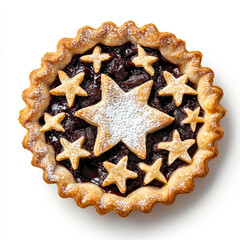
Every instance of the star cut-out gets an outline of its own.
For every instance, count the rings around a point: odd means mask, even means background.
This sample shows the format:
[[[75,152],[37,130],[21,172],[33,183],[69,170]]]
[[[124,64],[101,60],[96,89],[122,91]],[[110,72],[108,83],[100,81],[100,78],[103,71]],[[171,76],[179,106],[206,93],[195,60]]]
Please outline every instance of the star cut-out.
[[[75,115],[98,127],[98,132],[94,148],[94,155],[98,156],[110,149],[121,141],[134,153],[139,157],[143,159],[146,157],[146,137],[147,133],[155,131],[167,126],[174,120],[174,118],[154,108],[150,107],[147,103],[152,87],[153,81],[149,81],[135,88],[128,92],[124,92],[111,78],[103,74],[101,75],[102,93],[102,100],[95,105],[81,109]]]
[[[83,137],[79,138],[79,139],[72,143],[63,138],[60,139],[60,141],[63,147],[64,147],[64,151],[57,155],[56,159],[57,161],[61,161],[67,159],[69,159],[72,165],[72,167],[75,171],[78,167],[80,158],[90,157],[91,153],[82,148],[85,138]]]
[[[147,55],[143,48],[138,44],[138,56],[133,58],[132,62],[134,63],[136,67],[143,67],[147,73],[148,72],[152,77],[154,74],[154,68],[150,65],[159,59],[156,57]]]
[[[58,75],[61,82],[61,85],[60,85],[49,92],[53,95],[66,95],[67,102],[69,107],[72,107],[74,103],[75,97],[76,95],[81,96],[88,96],[87,92],[84,90],[79,86],[83,80],[84,78],[85,73],[83,71],[72,78],[69,78],[66,73],[62,71],[58,71]]]
[[[151,182],[155,179],[166,184],[167,182],[166,178],[164,176],[160,171],[160,169],[162,165],[162,159],[160,158],[156,160],[152,165],[148,165],[144,163],[139,163],[139,168],[146,173],[146,174],[144,178],[144,182],[143,180],[144,185],[146,185]]]
[[[116,184],[120,192],[123,194],[126,192],[126,180],[130,178],[137,178],[138,176],[138,174],[134,172],[127,169],[127,164],[128,158],[129,157],[125,156],[116,164],[111,163],[106,161],[103,163],[104,168],[105,167],[109,174],[108,175],[103,182],[102,186],[104,187],[114,183]]]
[[[178,158],[188,163],[191,163],[192,161],[192,160],[187,151],[195,142],[195,140],[193,139],[189,139],[182,141],[181,140],[179,133],[176,129],[173,133],[172,141],[170,142],[161,142],[158,144],[158,148],[160,149],[164,149],[168,151],[169,151],[168,162],[169,166],[170,165]]]
[[[45,132],[50,130],[53,129],[57,131],[65,132],[65,130],[61,124],[61,122],[64,118],[65,117],[65,113],[60,113],[54,116],[52,116],[48,113],[44,113],[44,119],[45,123],[40,130],[41,132]]]
[[[83,56],[80,58],[82,61],[89,62],[93,62],[94,71],[97,73],[99,73],[101,66],[101,62],[109,60],[111,57],[111,55],[107,53],[103,53],[102,55],[101,50],[102,49],[98,46],[97,45],[94,49],[92,54],[91,55],[87,55]]]
[[[200,107],[197,108],[193,111],[189,110],[191,109],[185,108],[184,111],[185,111],[187,115],[187,119],[186,117],[182,122],[182,124],[190,124],[192,131],[195,132],[197,123],[202,123],[204,122],[204,118],[200,117],[199,118]]]
[[[160,90],[159,93],[160,96],[166,96],[170,95],[173,96],[176,106],[180,106],[182,102],[183,96],[185,94],[196,95],[197,93],[197,91],[196,91],[187,85],[186,84],[188,80],[188,76],[186,75],[184,75],[178,78],[176,78],[170,73],[166,71],[165,70],[163,74],[167,84],[167,86]]]

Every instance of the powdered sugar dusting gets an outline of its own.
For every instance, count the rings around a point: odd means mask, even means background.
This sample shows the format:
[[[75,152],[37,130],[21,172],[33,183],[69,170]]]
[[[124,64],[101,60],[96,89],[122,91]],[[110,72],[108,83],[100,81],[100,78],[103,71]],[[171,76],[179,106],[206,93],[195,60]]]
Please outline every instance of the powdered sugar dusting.
[[[173,118],[147,105],[148,96],[151,90],[152,82],[147,82],[126,93],[110,78],[105,75],[102,78],[103,95],[102,100],[99,104],[89,107],[80,111],[83,118],[91,121],[101,128],[99,139],[99,149],[103,152],[109,149],[109,146],[114,146],[120,141],[124,142],[135,154],[142,158],[145,158],[146,148],[146,134],[151,131],[166,126],[172,122]]]
[[[144,138],[145,133],[150,129],[153,123],[150,118],[151,112],[147,106],[141,106],[137,102],[134,96],[130,96],[133,94],[122,94],[116,99],[108,99],[105,105],[99,109],[99,114],[94,116],[94,121],[98,123],[100,126],[104,126],[109,132],[112,137],[109,140],[108,144],[112,145],[121,140],[126,143],[129,147],[136,148],[140,151],[141,139]]]

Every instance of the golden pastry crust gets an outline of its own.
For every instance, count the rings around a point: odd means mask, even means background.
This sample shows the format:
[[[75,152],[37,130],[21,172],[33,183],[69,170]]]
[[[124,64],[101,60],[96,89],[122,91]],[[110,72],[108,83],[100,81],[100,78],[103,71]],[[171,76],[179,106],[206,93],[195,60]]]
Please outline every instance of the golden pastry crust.
[[[159,202],[166,204],[173,203],[178,193],[186,193],[192,191],[194,187],[194,177],[201,177],[207,174],[208,170],[208,161],[212,159],[218,155],[217,141],[223,137],[223,131],[220,124],[220,119],[225,115],[225,110],[219,103],[223,95],[221,88],[212,85],[214,74],[211,68],[201,67],[201,61],[202,55],[199,51],[190,52],[186,50],[184,41],[177,39],[172,33],[160,33],[152,23],[139,28],[132,21],[128,21],[118,28],[114,23],[110,22],[103,23],[98,29],[94,29],[88,26],[81,28],[78,32],[76,38],[65,38],[60,40],[57,45],[57,51],[53,53],[46,53],[42,59],[40,68],[33,71],[30,75],[30,79],[31,83],[30,87],[23,92],[23,99],[27,105],[26,108],[20,111],[19,121],[28,131],[23,141],[23,147],[33,152],[32,165],[43,169],[43,178],[48,183],[56,183],[58,186],[58,192],[61,197],[72,197],[80,207],[95,206],[98,213],[104,214],[112,210],[116,211],[120,216],[126,216],[133,210],[138,210],[144,212],[150,212],[154,205]],[[159,49],[163,57],[172,63],[178,65],[182,73],[188,75],[190,81],[197,85],[198,101],[205,113],[204,118],[204,124],[200,129],[196,139],[198,148],[192,159],[192,163],[182,167],[173,172],[168,182],[161,188],[146,186],[139,188],[125,197],[103,192],[102,188],[92,183],[77,183],[73,177],[69,170],[56,164],[55,153],[52,147],[46,144],[44,135],[38,121],[49,104],[50,97],[49,86],[55,79],[59,70],[62,70],[71,60],[73,55],[78,54],[82,54],[100,43],[105,45],[112,46],[121,45],[129,41],[147,47]]]

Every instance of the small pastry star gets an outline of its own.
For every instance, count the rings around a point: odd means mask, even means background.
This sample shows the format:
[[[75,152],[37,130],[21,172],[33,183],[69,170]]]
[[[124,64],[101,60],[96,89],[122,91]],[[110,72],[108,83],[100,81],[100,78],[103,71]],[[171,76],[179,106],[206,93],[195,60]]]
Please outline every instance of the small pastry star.
[[[101,75],[102,93],[102,100],[95,105],[89,107],[83,108],[76,112],[76,116],[81,118],[98,127],[98,132],[94,148],[94,155],[98,156],[110,149],[121,141],[134,153],[139,157],[143,159],[146,157],[146,137],[147,133],[158,130],[171,124],[174,118],[154,108],[150,107],[147,103],[152,87],[153,81],[149,81],[135,88],[128,92],[124,92],[111,78],[104,74]]]
[[[79,139],[72,143],[63,138],[60,139],[60,141],[63,147],[64,147],[64,151],[57,155],[56,159],[57,161],[61,161],[67,159],[69,159],[72,165],[72,167],[75,171],[78,167],[79,163],[79,159],[87,157],[91,155],[90,152],[89,152],[82,148],[82,146],[84,142],[84,137],[79,138]]]
[[[45,132],[50,130],[53,129],[57,131],[60,131],[65,132],[65,130],[61,124],[61,122],[64,118],[65,117],[65,113],[60,113],[54,116],[49,115],[51,114],[45,113],[44,114],[44,119],[45,123],[43,127],[39,130],[42,132]]]
[[[120,192],[123,194],[126,192],[126,180],[130,178],[137,178],[138,176],[138,174],[134,172],[127,169],[127,164],[128,158],[129,157],[125,156],[116,164],[111,163],[106,161],[103,163],[103,165],[107,170],[109,173],[108,175],[103,182],[102,186],[104,187],[114,183],[116,184]]]
[[[194,139],[190,139],[183,141],[182,142],[179,134],[177,130],[176,129],[173,133],[172,142],[161,142],[158,144],[158,148],[160,149],[164,149],[168,151],[169,151],[168,164],[170,165],[178,158],[188,163],[191,163],[192,161],[192,160],[187,151],[195,142],[195,140]]]
[[[195,132],[197,123],[202,123],[204,122],[204,118],[200,117],[199,118],[200,107],[197,108],[193,111],[189,110],[191,109],[186,108],[184,109],[187,114],[187,118],[185,118],[182,122],[182,124],[186,124],[189,123],[193,132]]]
[[[150,65],[159,59],[156,57],[147,55],[143,48],[138,44],[138,56],[133,58],[132,62],[134,63],[136,67],[143,67],[147,73],[148,72],[152,77],[154,74],[154,70],[152,66]]]
[[[83,56],[80,58],[82,61],[89,62],[93,62],[94,71],[97,73],[99,73],[101,66],[101,62],[109,60],[111,57],[111,55],[106,53],[101,54],[101,48],[98,46],[97,45],[94,49],[92,54],[91,55],[87,55]]]
[[[163,89],[159,91],[159,95],[162,96],[172,95],[174,99],[177,106],[180,106],[182,102],[183,96],[184,94],[188,94],[193,95],[197,94],[197,91],[196,91],[187,85],[186,84],[188,80],[188,76],[186,75],[184,75],[178,78],[176,78],[170,73],[166,71],[165,70],[163,74],[167,84],[167,86],[163,88]]]
[[[58,71],[59,78],[62,84],[55,88],[50,91],[51,94],[54,95],[66,95],[67,102],[69,107],[72,107],[74,103],[75,97],[76,95],[81,96],[88,96],[87,92],[84,90],[79,86],[83,80],[84,78],[85,73],[83,71],[72,78],[69,78],[66,73],[62,71]]]
[[[139,167],[142,171],[146,172],[146,174],[143,181],[144,185],[145,185],[151,182],[155,179],[166,184],[167,182],[166,178],[164,176],[160,171],[160,169],[162,165],[162,160],[163,159],[159,158],[151,165],[150,166],[144,163],[140,163],[139,166]]]

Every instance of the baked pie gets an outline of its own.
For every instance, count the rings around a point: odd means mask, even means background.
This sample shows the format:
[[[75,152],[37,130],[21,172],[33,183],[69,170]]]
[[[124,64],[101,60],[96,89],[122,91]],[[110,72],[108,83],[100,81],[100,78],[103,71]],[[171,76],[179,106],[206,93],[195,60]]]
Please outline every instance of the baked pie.
[[[56,53],[46,53],[42,59],[41,67],[30,74],[31,86],[23,92],[23,99],[27,106],[20,113],[19,121],[28,131],[22,145],[33,153],[32,164],[43,169],[44,180],[48,183],[57,183],[60,197],[72,197],[80,207],[94,206],[101,215],[113,210],[121,216],[126,216],[133,210],[139,210],[143,212],[150,212],[154,205],[159,202],[170,204],[174,201],[177,194],[189,192],[194,188],[194,177],[204,176],[208,171],[208,161],[218,155],[217,142],[224,134],[219,122],[226,112],[219,102],[223,94],[220,88],[212,85],[214,74],[212,70],[201,66],[201,52],[188,52],[185,47],[185,42],[176,38],[173,34],[159,32],[152,23],[139,28],[131,20],[120,27],[110,22],[103,23],[97,30],[88,26],[81,28],[74,39],[66,38],[59,41]]]

